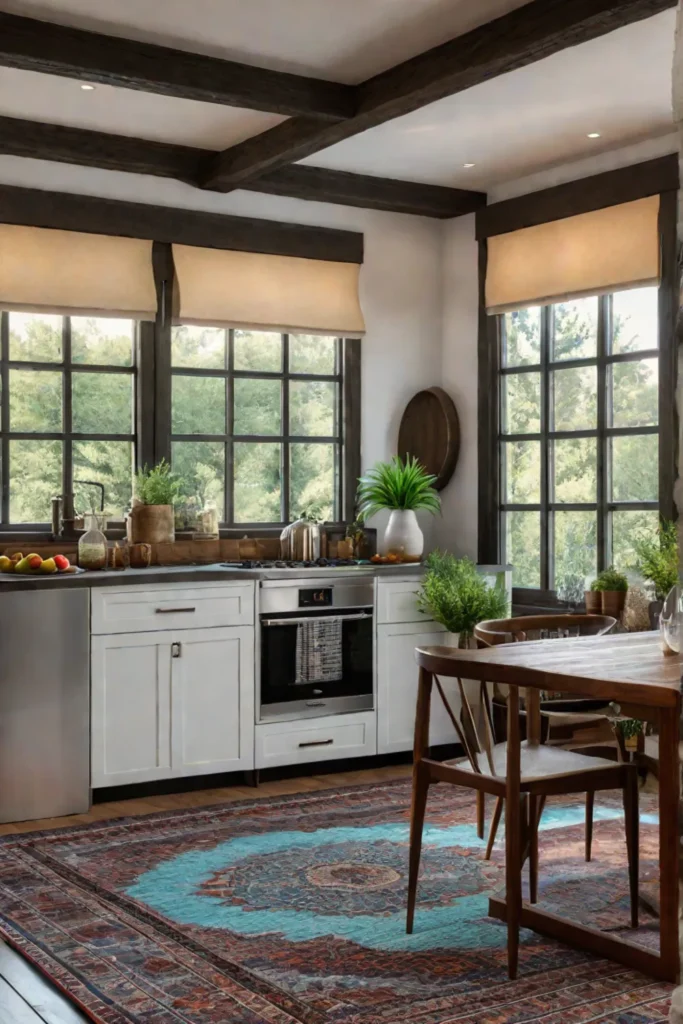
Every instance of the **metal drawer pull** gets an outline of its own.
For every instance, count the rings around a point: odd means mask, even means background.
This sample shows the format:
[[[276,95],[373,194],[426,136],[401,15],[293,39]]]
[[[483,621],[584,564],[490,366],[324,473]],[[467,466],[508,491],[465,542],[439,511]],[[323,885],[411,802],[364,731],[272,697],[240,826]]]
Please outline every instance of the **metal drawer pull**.
[[[306,748],[311,747],[326,746],[331,745],[335,742],[332,738],[327,740],[299,742],[299,748]]]
[[[166,614],[189,613],[194,613],[197,609],[194,607],[182,607],[180,608],[156,608],[155,611],[156,614]]]
[[[318,701],[311,700],[313,701],[306,701],[306,707],[322,707],[326,706],[326,702],[322,700],[316,700]]]
[[[296,625],[313,621],[342,622],[372,619],[372,613],[359,613],[346,615],[342,614],[334,616],[326,616],[312,615],[307,617],[295,618],[261,619],[261,625],[266,627],[280,625]]]

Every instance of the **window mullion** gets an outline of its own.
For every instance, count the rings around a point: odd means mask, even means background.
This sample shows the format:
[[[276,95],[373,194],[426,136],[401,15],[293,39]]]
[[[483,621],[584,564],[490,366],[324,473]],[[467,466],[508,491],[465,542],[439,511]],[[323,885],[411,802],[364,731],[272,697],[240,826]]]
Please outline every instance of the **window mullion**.
[[[287,439],[290,434],[289,409],[290,388],[289,341],[289,335],[285,333],[282,338],[283,373],[282,392],[282,406],[281,410],[282,422],[282,433]],[[281,456],[281,511],[282,521],[287,524],[290,520],[290,444],[286,440],[282,443]]]
[[[63,351],[63,379],[62,384],[63,392],[62,429],[64,435],[62,451],[62,482],[63,504],[67,506],[73,502],[74,486],[73,461],[73,446],[70,436],[73,431],[73,410],[72,367],[72,344],[71,321],[70,317],[63,317],[62,345]],[[75,514],[73,510],[66,507],[63,513],[65,521]]]
[[[8,312],[1,312],[0,317],[0,479],[2,484],[1,488],[0,509],[0,523],[9,524],[9,430],[10,426],[9,417],[9,316]]]
[[[597,422],[598,430],[597,453],[597,502],[598,508],[597,531],[597,567],[599,572],[611,561],[610,524],[608,520],[607,501],[610,490],[609,479],[611,472],[606,430],[608,422],[608,402],[612,399],[608,381],[607,355],[611,351],[612,311],[612,296],[603,296],[598,299],[597,352],[598,356],[597,377]]]
[[[227,435],[225,449],[224,509],[224,521],[231,526],[234,522],[234,330],[230,328],[227,332],[227,362],[226,395]]]
[[[553,564],[553,517],[549,509],[549,505],[552,498],[551,491],[551,463],[552,455],[549,434],[551,428],[552,404],[549,363],[550,359],[550,349],[553,327],[553,316],[552,307],[547,306],[542,309],[541,324],[541,475],[540,487],[541,505],[540,546],[541,590],[551,590],[554,573]]]

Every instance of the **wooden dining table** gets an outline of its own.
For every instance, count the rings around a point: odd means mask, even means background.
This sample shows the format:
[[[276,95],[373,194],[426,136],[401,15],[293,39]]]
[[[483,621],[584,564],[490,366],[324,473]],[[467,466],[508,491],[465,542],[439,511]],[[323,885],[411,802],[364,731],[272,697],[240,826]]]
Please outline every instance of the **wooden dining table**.
[[[416,648],[416,659],[423,670],[437,676],[444,675],[526,688],[529,700],[534,689],[602,699],[619,705],[621,714],[655,724],[659,735],[659,821],[660,947],[658,953],[636,943],[559,916],[524,902],[521,908],[520,925],[585,951],[608,958],[663,980],[679,981],[680,963],[678,934],[679,920],[679,790],[680,771],[679,740],[681,705],[681,662],[679,657],[664,654],[658,632],[509,643],[481,650],[471,650],[433,646]],[[509,920],[507,900],[490,898],[489,915],[500,920]],[[515,754],[508,739],[508,757],[519,758],[519,745]]]

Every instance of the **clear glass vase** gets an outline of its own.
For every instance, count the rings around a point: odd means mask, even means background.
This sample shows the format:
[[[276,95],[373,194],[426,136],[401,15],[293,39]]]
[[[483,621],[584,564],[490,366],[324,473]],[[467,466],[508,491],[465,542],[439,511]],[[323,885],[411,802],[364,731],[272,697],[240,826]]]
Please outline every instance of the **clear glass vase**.
[[[670,591],[665,600],[659,618],[661,640],[664,653],[680,654],[680,636],[683,617],[683,603],[681,586],[675,585]]]
[[[102,529],[106,527],[105,519],[94,514],[85,517],[85,532],[79,540],[78,549],[78,559],[80,567],[87,570],[100,570],[105,568],[107,563],[107,541]]]

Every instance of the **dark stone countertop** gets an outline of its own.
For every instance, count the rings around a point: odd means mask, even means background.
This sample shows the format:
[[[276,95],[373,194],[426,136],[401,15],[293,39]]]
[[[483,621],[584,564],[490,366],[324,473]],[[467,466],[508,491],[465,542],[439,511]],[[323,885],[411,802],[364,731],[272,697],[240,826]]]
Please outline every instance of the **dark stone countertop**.
[[[183,583],[190,585],[201,582],[227,582],[301,577],[311,579],[324,577],[345,578],[363,575],[375,575],[395,579],[418,577],[423,571],[423,565],[368,565],[347,570],[341,569],[319,570],[307,576],[307,570],[283,570],[223,568],[220,564],[208,565],[168,566],[143,569],[110,570],[66,575],[0,575],[0,593],[62,588],[118,587],[136,585],[155,585],[171,583]]]

